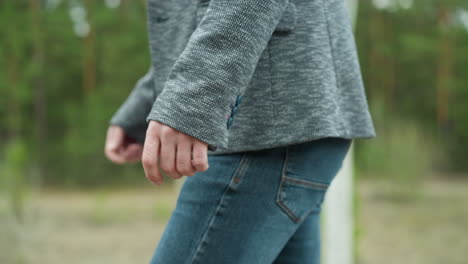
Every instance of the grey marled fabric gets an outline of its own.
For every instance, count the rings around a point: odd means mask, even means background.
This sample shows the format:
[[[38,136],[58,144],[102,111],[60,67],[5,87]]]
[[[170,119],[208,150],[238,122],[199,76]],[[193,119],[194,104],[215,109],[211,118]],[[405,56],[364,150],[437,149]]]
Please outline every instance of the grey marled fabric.
[[[110,123],[121,125],[129,134],[140,142],[144,142],[147,122],[155,120],[208,143],[210,155],[257,150],[303,142],[325,137],[360,138],[369,139],[376,136],[365,93],[351,24],[344,0],[148,0],[148,26],[152,64],[149,71],[137,84],[127,99],[111,119]]]

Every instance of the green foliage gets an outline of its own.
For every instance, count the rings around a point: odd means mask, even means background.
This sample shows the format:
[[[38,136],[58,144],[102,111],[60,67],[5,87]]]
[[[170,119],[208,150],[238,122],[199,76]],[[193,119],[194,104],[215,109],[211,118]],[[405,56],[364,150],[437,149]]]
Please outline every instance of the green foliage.
[[[465,104],[468,100],[468,75],[466,75],[466,62],[468,58],[468,24],[464,25],[458,15],[468,10],[467,1],[453,0],[442,1],[432,0],[430,1],[413,1],[409,9],[391,7],[379,9],[373,5],[374,1],[360,1],[356,38],[364,80],[369,101],[372,108],[371,114],[378,125],[377,138],[374,143],[366,143],[363,147],[355,149],[360,157],[357,164],[363,169],[372,169],[373,174],[380,170],[383,174],[394,173],[404,177],[399,171],[407,167],[401,166],[398,159],[410,158],[418,153],[413,148],[425,147],[432,142],[438,142],[438,147],[424,150],[424,154],[430,151],[437,163],[436,169],[445,169],[468,170],[468,163],[462,162],[468,154],[468,108]],[[444,112],[444,104],[448,107],[447,121],[438,121],[438,114]],[[383,153],[395,151],[390,161],[385,160]],[[420,155],[416,155],[421,158],[417,163],[422,169],[425,158]],[[440,91],[448,93],[447,99],[440,98]],[[410,171],[417,169],[407,164]],[[419,139],[429,137],[425,142]]]
[[[4,149],[19,137],[26,144],[27,162],[39,171],[43,182],[48,185],[75,186],[95,186],[121,184],[147,184],[141,164],[123,166],[113,164],[104,157],[104,140],[109,120],[128,95],[138,79],[146,72],[150,62],[148,46],[145,1],[126,1],[116,8],[108,8],[104,1],[79,1],[73,3],[92,3],[85,6],[87,22],[90,26],[90,35],[80,36],[75,33],[76,25],[70,14],[73,2],[60,0],[56,6],[35,0],[29,1],[0,1],[0,102],[0,123],[0,148]],[[390,8],[376,9],[372,1],[359,1],[359,12],[356,27],[356,40],[369,103],[374,106],[372,114],[376,123],[385,122],[385,126],[379,125],[378,136],[383,138],[356,147],[358,167],[371,173],[385,171],[407,177],[411,171],[419,174],[424,166],[422,161],[419,170],[411,164],[405,165],[403,155],[415,155],[421,136],[419,130],[424,130],[425,135],[439,135],[430,140],[441,142],[442,147],[432,151],[440,152],[439,168],[466,170],[468,165],[464,160],[468,153],[468,109],[465,104],[468,99],[468,76],[465,68],[468,57],[468,31],[456,18],[463,8],[468,9],[466,0],[432,1],[414,1],[409,9],[403,8],[401,4]],[[448,124],[437,124],[437,84],[441,73],[438,67],[446,55],[441,50],[442,39],[448,39],[449,69],[445,77],[448,88]],[[440,12],[446,8],[450,16],[445,27],[440,27]],[[13,168],[5,154],[0,152],[0,163]],[[385,152],[396,152],[399,147],[402,155],[393,154],[391,163],[386,160]],[[408,167],[409,172],[404,175],[395,170]],[[407,135],[403,138],[399,129],[403,129]],[[445,132],[439,134],[441,126]],[[390,113],[394,118],[387,117]]]
[[[22,139],[18,139],[9,142],[5,149],[6,154],[4,164],[1,168],[0,175],[1,182],[0,185],[7,195],[7,199],[9,202],[9,207],[18,221],[22,221],[25,201],[28,189],[26,181],[27,165],[28,165],[27,161],[28,157],[27,152],[27,147]]]
[[[0,164],[0,227],[0,252],[0,263],[25,263],[23,252],[20,241],[21,241],[20,230],[25,220],[25,206],[29,191],[27,184],[27,173],[28,159],[27,146],[22,138],[18,138],[7,143],[4,149],[4,159]]]
[[[419,191],[422,184],[430,175],[433,168],[433,164],[437,161],[440,147],[436,142],[434,136],[430,134],[424,133],[424,130],[416,120],[407,119],[383,114],[390,112],[385,109],[381,100],[375,100],[371,108],[377,120],[376,126],[378,137],[373,140],[358,143],[356,147],[356,158],[359,170],[366,172],[363,177],[372,177],[381,180],[388,181],[392,183],[390,192],[403,199],[415,198],[420,194]]]
[[[123,102],[139,78],[146,73],[150,63],[145,20],[146,11],[143,1],[133,1],[114,9],[107,7],[103,1],[94,3],[88,11],[87,17],[94,37],[90,40],[76,35],[70,13],[71,5],[66,1],[61,1],[54,9],[44,9],[44,5],[34,6],[35,1],[5,1],[0,4],[0,91],[0,111],[9,115],[0,115],[0,134],[5,138],[0,143],[1,148],[19,134],[32,144],[27,147],[29,162],[38,161],[44,183],[70,186],[133,183],[145,183],[145,178],[140,164],[120,166],[111,163],[104,157],[104,143],[108,122],[115,111]],[[88,66],[94,67],[95,83],[87,93],[84,88],[84,80]],[[95,58],[90,62],[86,61],[87,54],[92,54]],[[45,109],[42,115],[38,110]]]

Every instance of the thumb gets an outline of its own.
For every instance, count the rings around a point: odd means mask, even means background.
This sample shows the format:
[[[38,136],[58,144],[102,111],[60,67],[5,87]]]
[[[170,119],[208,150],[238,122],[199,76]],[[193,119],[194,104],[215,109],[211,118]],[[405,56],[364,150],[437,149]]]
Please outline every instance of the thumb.
[[[111,126],[108,131],[107,140],[108,149],[113,152],[117,151],[118,149],[122,147],[124,139],[125,133],[123,129],[117,126]]]
[[[125,135],[124,131],[121,127],[113,125],[109,127],[107,132],[106,139],[105,150],[105,154],[109,160],[110,160],[115,163],[120,164],[125,163],[125,162],[124,158],[120,155],[120,152],[123,146],[124,136]]]

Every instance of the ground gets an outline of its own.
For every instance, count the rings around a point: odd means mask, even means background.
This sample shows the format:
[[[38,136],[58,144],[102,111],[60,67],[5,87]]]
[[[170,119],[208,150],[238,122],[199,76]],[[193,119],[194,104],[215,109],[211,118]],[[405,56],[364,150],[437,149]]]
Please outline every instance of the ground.
[[[392,193],[385,192],[385,186],[374,181],[361,181],[358,185],[358,192],[360,204],[358,220],[358,244],[359,264],[399,264],[403,263],[416,264],[438,264],[442,263],[453,264],[468,264],[468,180],[433,179],[424,181],[420,191],[421,195],[418,199],[406,200],[392,197]]]
[[[0,201],[0,263],[49,263],[85,264],[106,263],[122,264],[133,263],[148,263],[176,201],[177,191],[169,188],[150,187],[145,188],[121,190],[75,191],[43,190],[39,193],[33,193],[27,197],[28,204],[24,223],[20,224],[14,222],[12,217],[8,215],[5,201]],[[386,191],[388,183],[381,183],[371,180],[359,180],[356,187],[358,200],[358,216],[356,224],[358,264],[377,264],[409,263],[413,264],[468,263],[468,180],[451,181],[433,178],[424,182],[420,189],[422,194],[419,198],[411,200],[400,199],[390,192]]]

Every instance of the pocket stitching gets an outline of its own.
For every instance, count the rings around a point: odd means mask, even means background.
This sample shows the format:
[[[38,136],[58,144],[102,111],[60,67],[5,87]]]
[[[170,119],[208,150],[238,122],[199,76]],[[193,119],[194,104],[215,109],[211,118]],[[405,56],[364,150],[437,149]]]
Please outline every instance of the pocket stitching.
[[[283,189],[283,183],[285,182],[284,179],[286,178],[285,174],[289,157],[288,147],[286,145],[285,161],[284,159],[283,165],[280,182],[277,192],[275,201],[280,208],[295,222],[297,223],[301,221],[301,218],[297,217],[286,205],[281,198],[281,193]]]
[[[285,203],[281,196],[282,191],[284,190],[283,186],[285,182],[286,182],[309,189],[320,191],[324,191],[321,195],[324,200],[325,192],[329,186],[329,184],[314,182],[298,179],[296,179],[286,176],[286,170],[290,155],[289,154],[288,147],[286,147],[285,159],[282,170],[280,182],[276,195],[275,201],[280,208],[296,223],[299,223],[317,208],[312,208],[304,212],[302,217],[297,216]]]
[[[320,182],[315,182],[299,179],[292,178],[285,175],[283,177],[286,182],[290,182],[290,183],[298,185],[306,188],[318,190],[325,190],[328,188],[329,184],[319,183]]]
[[[247,168],[248,164],[248,159],[247,154],[245,151],[244,154],[242,156],[236,169],[231,177],[230,184],[229,184],[232,188],[232,185],[236,185],[240,183],[243,177],[244,173],[244,172]]]

